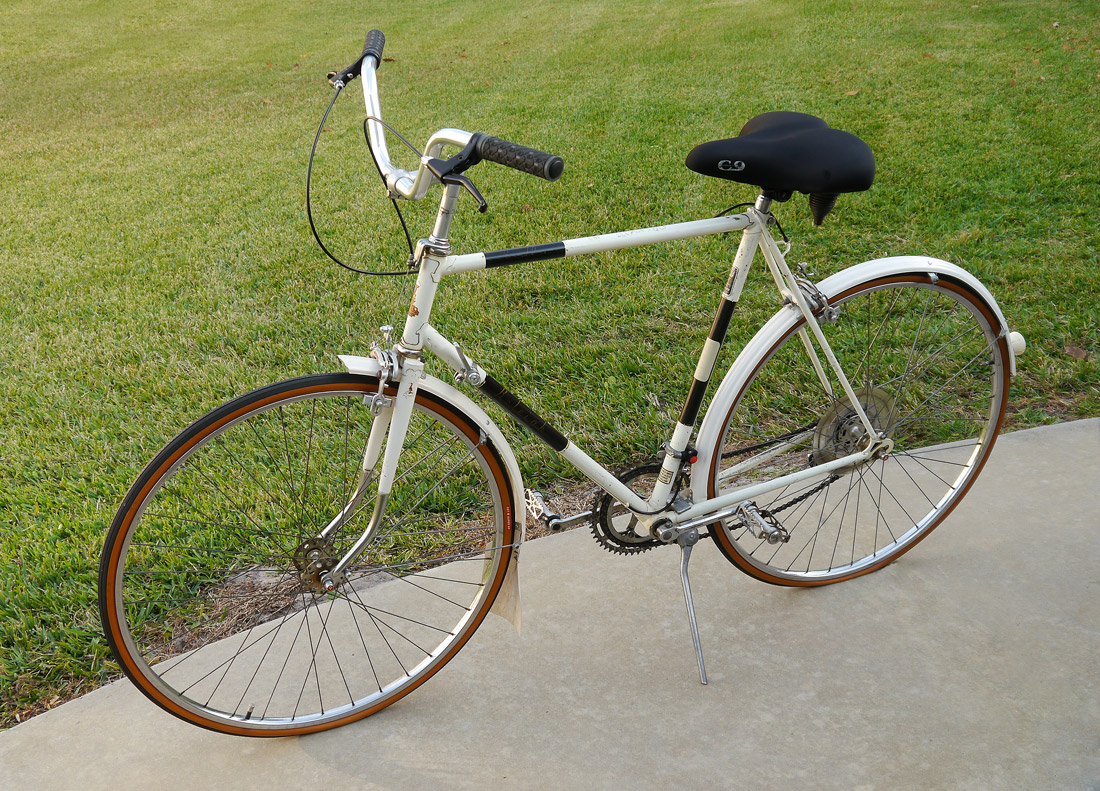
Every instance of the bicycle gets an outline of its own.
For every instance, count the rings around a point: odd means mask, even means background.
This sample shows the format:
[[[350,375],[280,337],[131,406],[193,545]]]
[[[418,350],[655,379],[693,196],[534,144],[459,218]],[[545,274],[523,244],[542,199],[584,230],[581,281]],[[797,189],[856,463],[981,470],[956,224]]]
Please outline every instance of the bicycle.
[[[810,115],[779,112],[756,116],[734,138],[702,144],[686,158],[692,171],[760,188],[757,201],[707,219],[495,251],[454,255],[449,237],[458,199],[467,192],[484,211],[485,201],[465,172],[485,160],[555,181],[563,171],[561,158],[479,133],[444,128],[431,137],[416,171],[399,170],[389,158],[376,74],[386,40],[372,30],[359,60],[330,78],[337,90],[361,77],[367,114],[365,134],[390,199],[420,200],[438,183],[443,191],[433,231],[411,250],[417,281],[401,336],[385,333],[366,356],[341,355],[347,372],[296,378],[263,387],[220,406],[181,432],[144,469],[122,501],[106,539],[100,566],[100,605],[105,634],[124,672],[152,702],[191,723],[225,733],[255,736],[304,734],[338,726],[378,712],[424,683],[456,654],[491,610],[510,618],[518,601],[518,558],[529,511],[553,529],[587,522],[602,545],[625,555],[672,544],[681,547],[681,581],[702,684],[707,682],[687,571],[693,546],[709,537],[734,566],[762,582],[816,587],[882,569],[927,536],[965,495],[986,462],[1004,418],[1007,391],[1024,338],[1010,329],[993,296],[975,277],[951,263],[919,255],[879,259],[852,266],[819,282],[787,265],[772,207],[801,191],[819,225],[843,193],[867,190],[874,177],[874,157],[864,142]],[[445,276],[686,238],[741,232],[732,267],[680,416],[657,461],[617,477],[583,451],[430,324],[433,301]],[[517,460],[498,425],[458,387],[481,393],[601,488],[593,509],[564,518],[538,493],[525,491]],[[699,423],[701,405],[752,262],[761,253],[783,304],[737,355]],[[454,370],[454,386],[424,372],[427,352]]]

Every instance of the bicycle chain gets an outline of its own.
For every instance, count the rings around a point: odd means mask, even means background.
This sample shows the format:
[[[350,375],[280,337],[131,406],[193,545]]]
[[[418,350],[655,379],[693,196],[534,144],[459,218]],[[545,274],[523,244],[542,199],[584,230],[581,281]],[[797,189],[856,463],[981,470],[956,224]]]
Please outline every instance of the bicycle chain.
[[[773,509],[759,509],[760,515],[766,518],[770,517],[774,519],[776,514],[789,509],[803,502],[838,480],[842,477],[834,474],[827,478],[818,485],[799,496]],[[732,530],[742,527],[746,527],[744,520],[741,520],[736,523],[731,523],[727,528]]]
[[[609,523],[609,511],[617,503],[607,493],[597,496],[592,510],[593,516],[590,530],[598,544],[613,554],[629,555],[639,554],[664,544],[660,540],[654,539],[628,540]],[[762,517],[776,519],[775,515],[792,508],[807,500],[837,481],[842,476],[833,474],[814,487],[773,509],[758,509]],[[629,471],[618,477],[625,483],[646,473],[652,474],[659,471],[659,465],[647,465]],[[728,525],[728,529],[733,530],[746,526],[743,520]]]
[[[831,475],[820,484],[795,498],[773,509],[759,509],[760,516],[775,518],[775,514],[789,509],[803,502],[838,480],[842,476],[836,475]],[[817,422],[809,424],[776,438],[747,447],[721,453],[723,459],[746,455],[766,448],[787,440],[813,428]],[[730,526],[731,529],[738,527],[744,527],[746,523],[742,520]]]

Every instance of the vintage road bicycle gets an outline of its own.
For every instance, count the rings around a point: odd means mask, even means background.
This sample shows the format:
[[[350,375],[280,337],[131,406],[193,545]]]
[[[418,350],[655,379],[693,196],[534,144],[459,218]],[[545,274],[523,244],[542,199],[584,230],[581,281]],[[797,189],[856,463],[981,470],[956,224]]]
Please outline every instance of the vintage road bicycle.
[[[801,192],[819,225],[841,194],[869,189],[876,166],[866,143],[807,114],[775,111],[752,118],[735,138],[701,144],[686,157],[692,171],[759,187],[757,201],[708,219],[496,251],[454,254],[449,236],[459,199],[467,192],[483,211],[486,203],[465,172],[482,160],[553,180],[563,173],[561,158],[486,135],[447,128],[432,135],[415,171],[401,170],[390,159],[376,81],[385,37],[372,30],[360,59],[330,78],[337,91],[361,76],[366,108],[365,134],[390,199],[421,200],[438,183],[443,194],[432,232],[411,250],[416,283],[403,331],[361,356],[340,356],[347,372],[299,377],[257,389],[210,412],[176,436],[145,468],[124,498],[107,536],[100,567],[100,608],[106,636],[126,675],[158,706],[196,725],[232,734],[259,736],[304,734],[342,725],[377,712],[418,687],[454,657],[491,610],[518,623],[518,556],[529,514],[556,529],[586,522],[602,546],[627,555],[670,544],[681,547],[681,579],[701,680],[707,683],[687,572],[692,547],[708,537],[735,567],[759,580],[779,585],[814,586],[848,580],[884,567],[926,537],[960,501],[985,465],[1003,420],[1009,384],[1024,338],[1010,329],[994,297],[973,275],[950,263],[925,256],[890,257],[858,264],[815,283],[802,266],[792,271],[772,207]],[[593,459],[431,324],[433,302],[444,278],[469,272],[736,231],[741,238],[681,413],[656,461],[617,476]],[[601,493],[589,511],[564,517],[537,492],[526,491],[515,456],[500,429],[466,393],[484,395],[599,486]],[[737,355],[699,422],[700,407],[756,253],[760,253],[783,303]],[[454,370],[454,386],[424,371],[429,352]]]

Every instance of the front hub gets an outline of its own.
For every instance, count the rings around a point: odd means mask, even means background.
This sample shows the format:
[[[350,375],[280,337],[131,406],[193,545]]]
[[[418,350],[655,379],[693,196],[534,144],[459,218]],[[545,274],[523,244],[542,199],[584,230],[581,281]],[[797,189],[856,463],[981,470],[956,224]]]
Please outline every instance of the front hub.
[[[293,560],[304,587],[316,593],[324,594],[330,591],[326,582],[329,577],[329,573],[339,560],[331,540],[319,537],[306,540],[299,545],[294,553]]]

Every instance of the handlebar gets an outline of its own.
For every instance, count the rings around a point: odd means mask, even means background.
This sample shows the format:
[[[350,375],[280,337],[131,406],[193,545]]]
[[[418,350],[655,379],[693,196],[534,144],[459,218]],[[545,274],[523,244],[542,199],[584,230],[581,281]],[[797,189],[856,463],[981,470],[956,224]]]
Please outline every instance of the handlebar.
[[[477,153],[485,160],[495,162],[550,181],[555,181],[562,175],[564,163],[561,157],[487,135],[481,137],[477,144]]]
[[[362,57],[373,56],[375,59],[375,69],[382,63],[382,55],[385,43],[385,36],[380,30],[374,29],[367,34],[365,41]]]
[[[409,171],[396,167],[391,160],[385,138],[385,127],[382,120],[377,77],[377,70],[382,61],[385,38],[381,31],[373,30],[367,35],[364,46],[361,69],[365,108],[368,118],[367,125],[368,141],[391,194],[413,200],[421,200],[437,179],[426,166],[428,160],[439,158],[443,148],[449,145],[464,149],[474,137],[473,133],[451,128],[442,129],[431,135],[417,171]],[[560,157],[487,135],[480,135],[476,145],[476,153],[480,159],[497,163],[552,181],[558,180],[563,172],[564,162]]]

